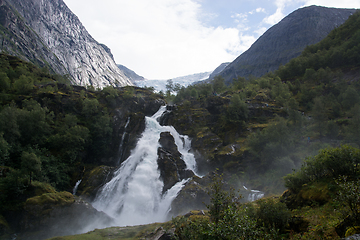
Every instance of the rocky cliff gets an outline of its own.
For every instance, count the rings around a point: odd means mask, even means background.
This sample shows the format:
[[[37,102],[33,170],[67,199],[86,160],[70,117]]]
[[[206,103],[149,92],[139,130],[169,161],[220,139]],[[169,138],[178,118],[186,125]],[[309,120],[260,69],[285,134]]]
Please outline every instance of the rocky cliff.
[[[119,86],[134,85],[117,66],[111,56],[101,44],[94,40],[81,23],[79,19],[72,13],[62,0],[6,0],[0,0],[1,12],[0,28],[1,32],[1,51],[15,55],[32,62],[41,67],[46,66],[56,73],[61,74],[69,74],[74,84],[83,86],[90,85],[101,88],[108,85]]]
[[[118,67],[130,80],[134,82],[135,81],[141,81],[146,79],[144,77],[137,74],[135,72],[128,68],[120,64],[117,65]]]
[[[352,14],[357,10],[353,9],[344,9],[328,8],[316,6],[311,6],[296,10],[278,23],[266,31],[247,51],[242,54],[225,68],[219,75],[225,78],[225,82],[230,83],[234,78],[241,77],[247,77],[251,76],[260,77],[268,72],[276,70],[280,65],[284,65],[291,59],[299,56],[303,49],[307,46],[318,42],[328,35],[330,31],[344,23],[348,18]]]

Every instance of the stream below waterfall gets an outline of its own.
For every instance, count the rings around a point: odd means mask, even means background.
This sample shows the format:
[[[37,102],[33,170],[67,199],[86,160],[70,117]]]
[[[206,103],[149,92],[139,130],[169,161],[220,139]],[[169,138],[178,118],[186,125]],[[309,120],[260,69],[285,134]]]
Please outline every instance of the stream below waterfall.
[[[185,163],[187,168],[197,174],[196,163],[194,155],[190,151],[191,142],[188,136],[181,135],[171,126],[161,126],[158,121],[159,119],[166,110],[166,106],[162,106],[154,115],[145,119],[146,124],[145,129],[138,141],[135,148],[131,152],[130,156],[125,160],[115,172],[111,180],[107,183],[99,190],[95,199],[92,204],[98,211],[102,211],[114,219],[117,226],[124,226],[135,225],[166,221],[172,202],[189,179],[185,179],[177,183],[163,194],[163,188],[164,184],[161,179],[157,161],[158,157],[157,152],[160,146],[159,141],[161,132],[170,132]]]

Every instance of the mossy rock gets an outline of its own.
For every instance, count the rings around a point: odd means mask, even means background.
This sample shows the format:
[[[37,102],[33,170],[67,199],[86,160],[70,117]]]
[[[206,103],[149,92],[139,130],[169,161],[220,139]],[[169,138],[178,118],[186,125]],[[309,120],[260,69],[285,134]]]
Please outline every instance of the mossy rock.
[[[321,182],[317,182],[306,185],[304,185],[302,189],[301,189],[299,193],[299,197],[304,201],[308,203],[315,202],[320,203],[318,204],[323,204],[329,201],[330,197],[330,193],[329,188],[327,183]]]
[[[86,199],[91,200],[93,200],[99,188],[104,184],[105,184],[108,177],[111,173],[114,168],[112,167],[102,165],[91,169],[91,170],[86,171],[77,191],[77,195],[79,195]]]
[[[352,227],[347,230],[345,234],[345,237],[348,237],[356,234],[360,234],[360,226],[354,226],[356,227]]]
[[[110,226],[113,220],[104,213],[96,210],[87,202],[82,199],[67,192],[59,192],[55,193],[48,193],[28,199],[25,203],[23,215],[20,223],[21,227],[19,234],[19,239],[46,239],[55,236],[70,235],[84,232],[84,229],[104,226]]]
[[[283,193],[281,197],[281,201],[285,203],[289,209],[294,209],[305,206],[322,205],[328,202],[331,198],[331,192],[329,186],[330,183],[322,182],[312,182],[314,183],[304,184],[300,191],[296,192],[290,191],[292,190],[287,190]]]
[[[33,198],[28,198],[25,203],[25,206],[36,205],[44,205],[48,204],[60,206],[71,204],[75,201],[74,197],[70,192],[62,191],[64,192],[46,193],[45,193],[39,196],[31,197]]]
[[[46,193],[56,193],[56,191],[54,187],[47,183],[36,181],[32,181],[32,182],[27,191],[31,192],[31,195],[35,196],[39,196]]]

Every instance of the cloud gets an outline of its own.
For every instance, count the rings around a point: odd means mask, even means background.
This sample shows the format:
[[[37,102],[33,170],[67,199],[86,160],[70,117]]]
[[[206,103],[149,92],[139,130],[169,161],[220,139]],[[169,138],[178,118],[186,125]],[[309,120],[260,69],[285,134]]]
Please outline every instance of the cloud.
[[[277,23],[282,20],[285,16],[284,11],[287,3],[289,3],[293,0],[275,0],[275,4],[277,8],[275,13],[263,19],[263,22],[267,24],[273,25]]]
[[[301,0],[303,1],[300,1],[304,3],[304,6],[314,5],[330,7],[341,8],[360,8],[360,1],[356,0],[340,0],[342,1],[336,0]]]
[[[149,79],[166,79],[193,73],[214,70],[221,62],[232,61],[242,52],[246,50],[255,40],[252,36],[242,35],[238,28],[229,28],[206,26],[199,18],[204,15],[199,1],[185,0],[155,0],[151,1],[145,0],[102,0],[65,0],[65,2],[76,1],[78,5],[76,13],[85,24],[88,31],[97,41],[105,44],[111,49],[117,63],[122,64]]]
[[[360,1],[348,0],[340,0],[342,1],[336,0],[275,0],[276,9],[275,13],[263,19],[263,23],[273,25],[277,23],[282,20],[285,16],[285,8],[289,5],[291,5],[299,3],[300,5],[303,4],[302,7],[306,6],[315,5],[328,7],[343,8],[360,8]]]
[[[255,11],[258,13],[262,12],[265,13],[266,12],[264,8],[257,8]]]

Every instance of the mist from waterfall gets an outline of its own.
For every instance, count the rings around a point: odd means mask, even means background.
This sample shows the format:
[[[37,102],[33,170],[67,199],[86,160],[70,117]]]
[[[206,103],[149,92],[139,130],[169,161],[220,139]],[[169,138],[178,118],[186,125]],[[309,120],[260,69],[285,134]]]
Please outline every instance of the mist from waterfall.
[[[160,173],[157,162],[158,157],[157,151],[160,146],[159,141],[161,132],[170,132],[174,139],[180,153],[188,169],[192,170],[196,175],[196,162],[193,154],[189,152],[191,143],[188,137],[180,135],[172,126],[161,126],[158,121],[161,116],[166,110],[166,106],[162,106],[152,117],[146,117],[146,127],[136,146],[132,151],[130,155],[120,166],[114,174],[113,178],[100,189],[92,205],[98,210],[102,211],[115,219],[115,225],[119,226],[145,224],[155,222],[162,222],[167,220],[167,216],[172,202],[184,185],[189,180],[184,180],[175,184],[175,185],[163,194],[162,192],[164,184],[160,178]]]

